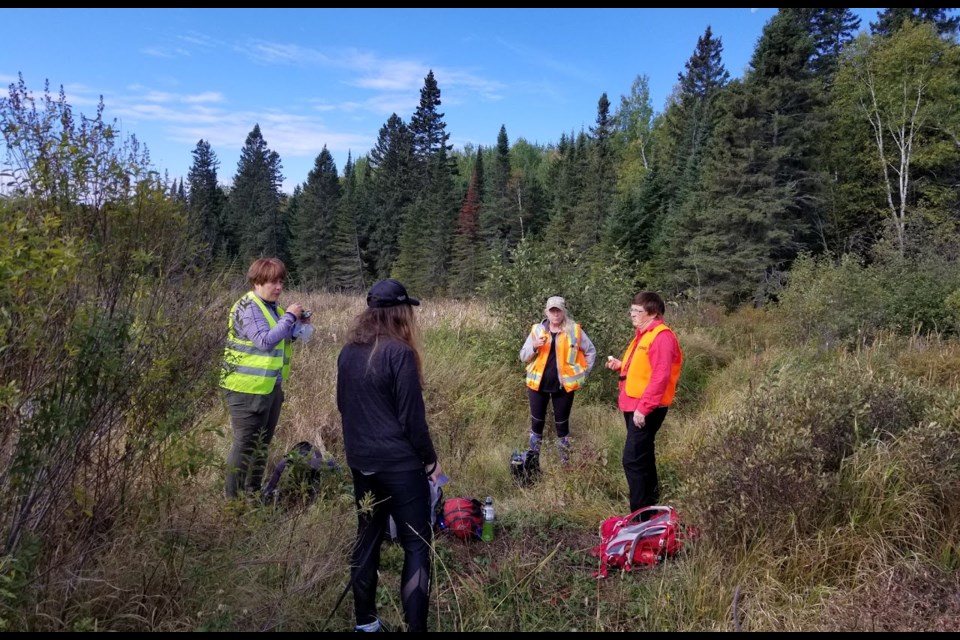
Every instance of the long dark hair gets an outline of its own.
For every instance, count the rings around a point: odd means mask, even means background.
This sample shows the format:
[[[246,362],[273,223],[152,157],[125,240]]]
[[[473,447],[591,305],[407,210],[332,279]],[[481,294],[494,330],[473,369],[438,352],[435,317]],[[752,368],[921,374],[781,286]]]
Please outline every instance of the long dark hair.
[[[404,304],[381,308],[368,307],[354,319],[347,336],[347,343],[361,345],[372,345],[367,368],[371,366],[373,358],[382,340],[394,340],[404,343],[413,351],[418,373],[422,381],[422,370],[419,346],[419,334],[415,316],[412,306]]]

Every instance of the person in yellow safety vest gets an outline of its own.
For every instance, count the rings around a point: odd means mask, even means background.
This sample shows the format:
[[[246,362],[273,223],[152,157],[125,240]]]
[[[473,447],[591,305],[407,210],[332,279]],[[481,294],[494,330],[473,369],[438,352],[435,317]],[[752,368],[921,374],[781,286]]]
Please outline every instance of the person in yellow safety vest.
[[[552,296],[546,301],[545,310],[546,319],[532,326],[519,354],[520,360],[526,364],[526,381],[531,417],[529,447],[532,452],[539,454],[544,430],[547,406],[552,399],[560,459],[562,463],[568,462],[570,453],[569,422],[575,391],[582,387],[595,362],[596,349],[583,329],[567,313],[565,300],[559,296]]]
[[[630,309],[631,321],[635,329],[635,334],[620,360],[609,355],[606,368],[619,372],[619,408],[624,414],[627,432],[622,461],[628,485],[631,512],[658,503],[659,489],[655,455],[655,437],[674,398],[684,356],[674,333],[663,321],[665,306],[663,299],[656,292],[644,291],[634,296]]]
[[[238,300],[230,309],[220,385],[223,389],[233,428],[233,441],[226,463],[225,490],[227,498],[232,499],[243,493],[254,496],[259,491],[267,459],[267,449],[274,435],[284,397],[282,383],[289,378],[292,339],[310,322],[309,315],[299,303],[292,304],[285,310],[277,304],[287,273],[284,263],[276,258],[261,258],[251,264],[247,277],[253,289]]]

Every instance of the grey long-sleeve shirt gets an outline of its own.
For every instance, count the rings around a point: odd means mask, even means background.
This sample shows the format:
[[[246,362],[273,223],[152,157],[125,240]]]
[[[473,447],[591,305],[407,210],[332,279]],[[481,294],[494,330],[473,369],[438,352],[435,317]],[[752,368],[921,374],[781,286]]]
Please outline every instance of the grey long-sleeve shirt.
[[[276,325],[271,329],[268,321],[254,300],[247,300],[237,305],[234,318],[234,327],[238,337],[251,341],[259,349],[265,351],[272,351],[281,340],[291,339],[293,330],[297,320],[292,313],[286,312],[278,318],[277,303],[261,300],[277,320]]]

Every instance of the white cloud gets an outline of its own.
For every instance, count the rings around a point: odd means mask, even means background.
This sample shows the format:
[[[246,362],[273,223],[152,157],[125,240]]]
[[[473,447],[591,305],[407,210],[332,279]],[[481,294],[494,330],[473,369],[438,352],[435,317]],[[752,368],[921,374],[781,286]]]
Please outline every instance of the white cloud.
[[[254,41],[246,44],[237,46],[236,50],[259,62],[283,64],[317,64],[326,65],[332,62],[328,56],[314,49],[294,44],[285,44],[260,41]]]
[[[180,101],[189,104],[195,104],[213,102],[221,102],[225,99],[221,92],[208,91],[199,94],[183,96]]]

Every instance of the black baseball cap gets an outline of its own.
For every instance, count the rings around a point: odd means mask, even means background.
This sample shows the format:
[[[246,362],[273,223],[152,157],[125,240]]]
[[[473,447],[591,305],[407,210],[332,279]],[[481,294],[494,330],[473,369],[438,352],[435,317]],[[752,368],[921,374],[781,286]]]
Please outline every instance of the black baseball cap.
[[[377,308],[383,308],[401,305],[420,305],[419,300],[408,295],[405,286],[395,279],[385,279],[374,284],[369,291],[367,295],[367,303],[368,307]]]

